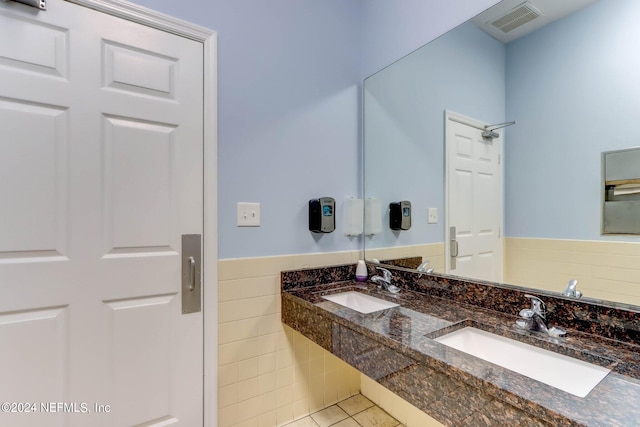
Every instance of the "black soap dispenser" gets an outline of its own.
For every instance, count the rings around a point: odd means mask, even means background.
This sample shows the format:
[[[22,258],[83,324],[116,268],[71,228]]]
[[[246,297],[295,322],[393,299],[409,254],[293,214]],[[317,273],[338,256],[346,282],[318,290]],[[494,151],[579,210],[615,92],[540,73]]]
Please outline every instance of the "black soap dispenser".
[[[409,230],[411,227],[411,201],[401,201],[399,202],[393,202],[389,204],[390,216],[389,214],[390,222],[389,226],[393,230]]]
[[[330,197],[321,197],[323,198],[309,200],[309,230],[315,233],[332,233],[335,229],[335,200]]]

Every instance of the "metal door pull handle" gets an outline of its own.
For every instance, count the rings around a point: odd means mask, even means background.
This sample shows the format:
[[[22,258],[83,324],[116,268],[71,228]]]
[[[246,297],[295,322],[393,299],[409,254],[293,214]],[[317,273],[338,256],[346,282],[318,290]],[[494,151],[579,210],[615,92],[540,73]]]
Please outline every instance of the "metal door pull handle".
[[[457,237],[456,230],[455,226],[450,227],[449,237],[450,241],[449,240],[450,245],[449,250],[450,251],[449,258],[449,269],[454,271],[457,267],[456,265],[456,261],[458,254],[458,243],[456,239]]]
[[[189,286],[189,290],[192,291],[195,289],[195,272],[196,262],[195,258],[191,256],[192,257],[189,257]]]
[[[458,255],[458,242],[455,240],[451,240],[451,257],[457,257]]]
[[[180,264],[181,266],[181,285],[182,307],[182,313],[187,314],[201,311],[201,289],[202,285],[201,281],[202,277],[201,272],[201,235],[193,234],[182,235],[182,251]]]

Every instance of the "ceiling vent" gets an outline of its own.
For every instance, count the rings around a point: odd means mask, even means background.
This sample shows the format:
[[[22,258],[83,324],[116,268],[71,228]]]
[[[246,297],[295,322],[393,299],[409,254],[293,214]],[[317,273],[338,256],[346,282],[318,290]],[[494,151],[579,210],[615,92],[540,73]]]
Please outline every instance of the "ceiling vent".
[[[505,33],[507,33],[529,22],[542,16],[542,13],[535,8],[528,1],[508,11],[504,16],[489,23],[489,24]]]

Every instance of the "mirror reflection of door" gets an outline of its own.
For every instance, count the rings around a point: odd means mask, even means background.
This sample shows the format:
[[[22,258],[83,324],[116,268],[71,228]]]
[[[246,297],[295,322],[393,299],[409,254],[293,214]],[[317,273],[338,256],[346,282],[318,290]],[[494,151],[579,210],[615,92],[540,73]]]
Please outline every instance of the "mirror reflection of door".
[[[502,236],[503,220],[503,167],[502,163],[503,137],[501,131],[498,138],[483,138],[482,134],[486,124],[455,113],[446,111],[445,153],[445,183],[446,225],[445,229],[446,273],[471,278],[501,282],[503,278],[503,240]],[[455,227],[455,237],[450,231]]]

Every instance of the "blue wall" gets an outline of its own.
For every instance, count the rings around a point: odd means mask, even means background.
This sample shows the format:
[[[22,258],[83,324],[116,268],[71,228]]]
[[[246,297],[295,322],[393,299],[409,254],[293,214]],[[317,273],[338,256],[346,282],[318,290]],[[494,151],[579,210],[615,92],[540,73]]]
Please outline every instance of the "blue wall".
[[[453,1],[431,0],[363,0],[363,24],[362,69],[363,77],[369,76],[420,47],[486,9],[496,4],[499,0],[457,0]]]
[[[219,228],[219,258],[230,258],[359,249],[359,242],[343,236],[340,220],[336,232],[318,237],[307,230],[307,201],[313,197],[332,196],[338,201],[338,220],[343,197],[359,193],[358,167],[360,59],[357,54],[360,44],[360,0],[324,1],[276,0],[220,0],[210,1],[188,0],[136,0],[139,4],[215,30],[218,34],[219,136],[218,144]],[[236,228],[236,202],[261,202],[261,228]]]
[[[490,123],[503,123],[505,116],[505,46],[471,23],[467,23],[444,35],[400,61],[365,80],[364,108],[365,112],[364,134],[366,139],[365,150],[365,196],[379,198],[384,205],[383,231],[380,235],[365,238],[366,248],[372,248],[442,242],[444,238],[444,149],[445,119],[444,111],[448,110]],[[413,219],[411,230],[395,232],[388,228],[388,201],[408,200],[412,202]],[[430,206],[438,209],[439,219],[437,224],[427,224],[427,210]]]
[[[361,186],[360,171],[361,81],[364,74],[369,74],[468,18],[483,5],[492,4],[496,0],[459,0],[444,2],[433,0],[404,0],[401,8],[398,1],[358,0],[135,0],[138,4],[218,31],[219,133],[218,145],[219,163],[219,258],[231,258],[351,250],[361,250],[361,240],[344,237],[342,230],[342,203],[345,196],[359,196]],[[318,196],[333,196],[337,202],[337,228],[334,233],[318,236],[307,231],[307,201]],[[236,228],[236,205],[239,201],[260,202],[262,206],[262,226],[258,228]],[[421,16],[409,27],[402,27],[403,20]],[[402,37],[388,46],[401,27]]]
[[[600,236],[601,170],[601,152],[637,146],[640,133],[640,60],[639,50],[640,30],[637,19],[640,15],[640,3],[636,0],[608,0],[599,2],[581,11],[510,44],[507,50],[507,111],[509,117],[517,120],[517,125],[508,129],[505,147],[506,165],[505,189],[506,235],[512,237],[528,237],[574,239],[616,239]]]

